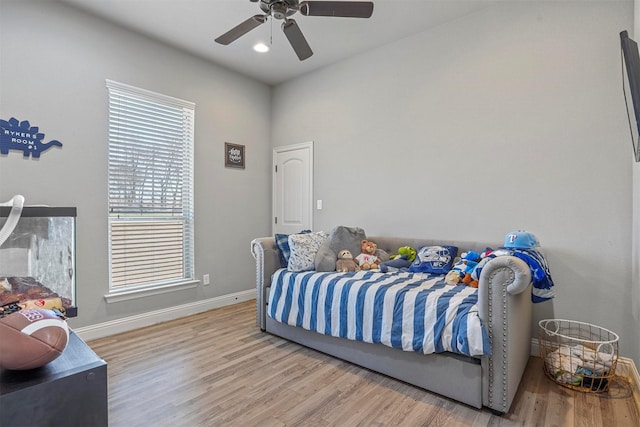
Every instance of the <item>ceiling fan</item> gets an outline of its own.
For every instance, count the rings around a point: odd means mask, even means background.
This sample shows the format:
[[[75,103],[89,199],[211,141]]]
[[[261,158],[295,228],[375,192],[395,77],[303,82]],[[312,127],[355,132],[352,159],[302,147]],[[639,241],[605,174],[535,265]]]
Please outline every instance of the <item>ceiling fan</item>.
[[[312,0],[308,1],[290,0],[249,0],[254,3],[259,2],[263,15],[258,14],[249,18],[214,40],[226,46],[260,25],[265,23],[268,17],[283,20],[282,29],[298,57],[301,61],[309,58],[313,53],[295,20],[289,17],[297,12],[305,16],[318,16],[364,18],[370,18],[373,12],[373,2],[367,1],[318,1]]]

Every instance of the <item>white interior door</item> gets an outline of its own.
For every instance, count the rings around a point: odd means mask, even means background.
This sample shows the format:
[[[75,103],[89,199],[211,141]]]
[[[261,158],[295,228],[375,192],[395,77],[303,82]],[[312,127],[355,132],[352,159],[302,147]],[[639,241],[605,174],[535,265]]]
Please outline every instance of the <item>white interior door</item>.
[[[312,207],[313,193],[313,141],[304,143],[275,148],[273,156],[273,205],[274,209],[273,224],[273,233],[279,233],[290,234],[299,232],[304,229],[313,229],[313,211]]]

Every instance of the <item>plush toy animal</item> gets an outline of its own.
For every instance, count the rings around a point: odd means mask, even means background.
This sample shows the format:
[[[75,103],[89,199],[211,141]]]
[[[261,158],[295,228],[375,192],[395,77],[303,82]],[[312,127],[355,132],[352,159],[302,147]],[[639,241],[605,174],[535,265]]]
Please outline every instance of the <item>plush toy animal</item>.
[[[461,282],[473,287],[478,288],[478,280],[472,278],[472,274],[474,270],[478,264],[480,260],[480,254],[474,251],[470,251],[462,254],[462,262],[465,264],[464,275],[461,279]]]
[[[415,248],[408,246],[403,246],[398,249],[398,253],[391,256],[389,261],[380,262],[379,267],[381,272],[385,272],[392,271],[404,268],[408,268],[415,259],[417,252]]]
[[[358,265],[358,270],[363,270],[378,269],[378,265],[380,264],[381,260],[375,255],[377,250],[377,245],[373,242],[366,240],[361,240],[361,252],[355,259]]]
[[[445,283],[448,285],[454,286],[458,284],[460,282],[461,278],[460,270],[458,267],[458,263],[456,263],[452,269],[446,274],[445,279]]]
[[[485,251],[480,254],[480,259],[479,261],[471,273],[471,279],[474,280],[479,281],[482,269],[483,269],[487,262],[496,257],[499,253],[494,254],[494,251],[490,248],[486,248]]]
[[[338,252],[338,258],[336,262],[336,272],[349,272],[356,271],[357,265],[353,258],[353,256],[349,250],[343,249]]]
[[[393,255],[389,258],[393,259],[406,257],[407,261],[412,262],[415,260],[417,254],[417,250],[414,248],[410,246],[403,246],[398,249],[398,254]]]
[[[480,255],[474,251],[469,251],[462,254],[460,259],[453,267],[445,277],[445,283],[449,285],[456,285],[460,283],[463,283],[473,287],[478,287],[478,279],[471,276],[480,259]]]

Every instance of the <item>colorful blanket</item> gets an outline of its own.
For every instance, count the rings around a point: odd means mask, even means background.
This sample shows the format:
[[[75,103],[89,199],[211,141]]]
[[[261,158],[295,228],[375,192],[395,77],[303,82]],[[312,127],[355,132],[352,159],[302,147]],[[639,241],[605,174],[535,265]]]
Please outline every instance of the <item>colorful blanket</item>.
[[[367,271],[344,273],[314,271],[294,273],[281,269],[274,274],[269,298],[268,315],[277,321],[323,334],[371,343],[377,343],[404,350],[427,354],[437,352],[454,352],[472,356],[490,355],[490,345],[487,333],[479,317],[477,304],[478,296],[477,289],[465,286],[447,286],[442,277],[421,273],[400,272],[386,273]]]
[[[554,298],[554,293],[552,289],[554,285],[547,262],[543,255],[538,250],[532,249],[521,249],[503,247],[490,253],[487,258],[487,261],[498,256],[514,256],[521,259],[527,263],[531,271],[532,277],[532,303],[538,303],[543,302]],[[482,261],[479,267],[481,269],[484,264]],[[480,270],[476,275],[480,276]]]
[[[543,255],[538,251],[534,249],[510,249],[513,251],[513,255],[525,261],[530,267],[532,274],[532,302],[537,303],[549,300],[555,297],[552,288],[554,285],[547,262]]]

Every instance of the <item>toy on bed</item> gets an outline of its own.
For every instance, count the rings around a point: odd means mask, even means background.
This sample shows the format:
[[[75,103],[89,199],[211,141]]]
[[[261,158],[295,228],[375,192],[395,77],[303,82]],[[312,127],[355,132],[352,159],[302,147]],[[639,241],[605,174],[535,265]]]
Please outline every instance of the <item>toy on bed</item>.
[[[391,255],[390,260],[386,261],[380,263],[379,267],[381,272],[395,271],[399,270],[408,269],[416,258],[417,250],[410,246],[403,246],[398,249],[397,254]]]
[[[471,273],[471,279],[477,281],[479,280],[482,270],[487,263],[492,259],[498,256],[510,255],[510,252],[503,249],[494,250],[490,248],[486,248],[480,255],[480,260],[475,267]]]
[[[377,245],[373,242],[368,240],[361,240],[361,252],[355,259],[358,266],[358,270],[363,270],[378,269],[381,262],[380,258],[376,254],[377,249]]]
[[[460,259],[447,274],[445,277],[445,283],[449,285],[457,285],[461,283],[476,288],[478,287],[478,277],[473,275],[476,268],[481,260],[481,255],[474,251],[463,252]]]
[[[336,262],[336,272],[351,272],[356,271],[357,265],[350,251],[346,249],[338,251],[338,258]]]

